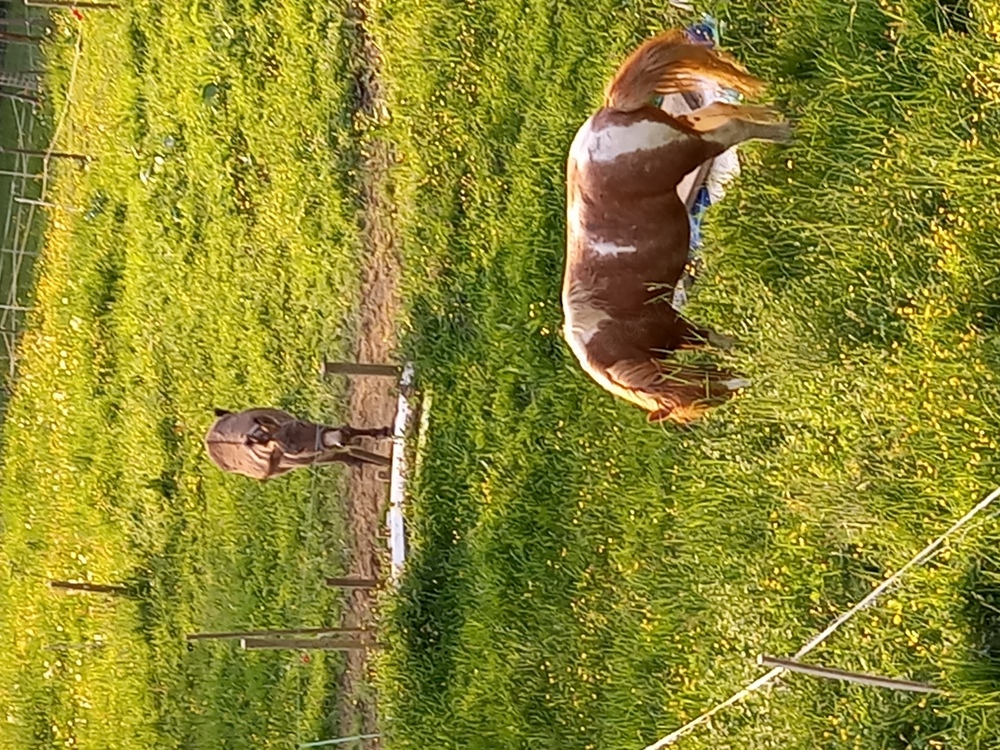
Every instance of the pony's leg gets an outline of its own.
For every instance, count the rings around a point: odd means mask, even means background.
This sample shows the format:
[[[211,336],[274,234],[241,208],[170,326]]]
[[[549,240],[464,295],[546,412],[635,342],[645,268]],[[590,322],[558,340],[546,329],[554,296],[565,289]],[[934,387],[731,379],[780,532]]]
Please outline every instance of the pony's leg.
[[[737,341],[733,337],[718,333],[710,329],[697,326],[681,316],[677,316],[680,328],[678,348],[685,349],[701,348],[707,345],[724,350],[732,349]]]
[[[683,340],[680,348],[685,349],[701,348],[707,345],[723,351],[727,351],[732,350],[738,341],[733,337],[728,335],[722,334],[710,329],[694,329],[694,332],[688,337]]]
[[[784,142],[790,141],[792,128],[789,122],[776,122],[779,113],[766,107],[752,106],[741,106],[720,102],[716,102],[691,113],[677,118],[702,134],[703,139],[720,144],[727,149],[744,141],[756,139]]]
[[[709,344],[721,350],[728,351],[733,349],[737,342],[736,338],[725,334],[721,334],[710,330],[708,340]]]
[[[750,122],[742,120],[732,119],[715,129],[701,135],[704,140],[720,144],[725,150],[744,142],[751,140],[764,140],[781,143],[787,143],[791,141],[792,135],[792,126],[789,122],[767,123]]]
[[[733,119],[759,123],[774,123],[780,121],[781,117],[780,113],[768,107],[752,105],[739,105],[723,102],[714,102],[703,107],[684,114],[671,115],[699,132],[707,132],[716,129]]]

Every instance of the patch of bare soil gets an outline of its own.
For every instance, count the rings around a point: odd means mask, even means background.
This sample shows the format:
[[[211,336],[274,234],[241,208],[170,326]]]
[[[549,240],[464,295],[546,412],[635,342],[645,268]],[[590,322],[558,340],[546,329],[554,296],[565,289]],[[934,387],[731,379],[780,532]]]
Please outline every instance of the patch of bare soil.
[[[360,319],[354,349],[355,361],[362,363],[394,362],[396,346],[395,320],[400,307],[398,284],[400,263],[394,229],[394,208],[388,171],[393,159],[391,145],[376,138],[365,145],[361,158],[362,236],[365,260],[362,276]],[[387,579],[387,549],[383,534],[390,486],[379,477],[380,467],[368,466],[351,472],[347,495],[348,540],[352,551],[351,574],[364,578]],[[363,652],[348,652],[346,669],[342,679],[339,706],[340,727],[367,734],[377,732],[377,705],[370,685],[367,654]],[[383,104],[378,80],[379,54],[365,28],[367,0],[353,2],[349,20],[354,30],[357,66],[354,77],[357,116],[377,118]],[[396,381],[386,378],[354,377],[348,391],[348,423],[358,426],[392,425],[397,402]],[[372,623],[374,593],[363,590],[349,592],[344,625],[350,627]]]

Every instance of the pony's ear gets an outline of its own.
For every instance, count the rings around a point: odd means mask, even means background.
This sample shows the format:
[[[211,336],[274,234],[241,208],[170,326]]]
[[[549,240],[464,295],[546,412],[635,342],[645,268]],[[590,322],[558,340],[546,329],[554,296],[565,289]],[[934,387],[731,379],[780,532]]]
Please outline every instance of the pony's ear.
[[[214,413],[216,417],[222,417],[232,413],[230,411],[216,407],[214,409]]]

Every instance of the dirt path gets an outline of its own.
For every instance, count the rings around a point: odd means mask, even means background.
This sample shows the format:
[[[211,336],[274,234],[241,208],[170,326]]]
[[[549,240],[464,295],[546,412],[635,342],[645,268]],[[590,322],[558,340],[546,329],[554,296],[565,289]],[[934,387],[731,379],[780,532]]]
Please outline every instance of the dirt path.
[[[394,229],[394,212],[389,171],[393,158],[391,144],[376,139],[365,146],[361,159],[362,240],[366,259],[362,272],[361,301],[357,339],[354,345],[355,361],[365,363],[394,362],[396,343],[396,316],[400,308],[398,285],[400,263]],[[350,543],[353,555],[350,572],[360,577],[385,579],[387,575],[387,548],[381,536],[388,499],[388,484],[378,479],[375,466],[352,472],[348,487],[347,510]],[[376,119],[384,107],[378,77],[380,56],[365,28],[367,16],[366,0],[356,0],[351,7],[351,21],[355,34],[356,68],[354,78],[358,116]],[[339,702],[340,727],[346,732],[377,733],[377,706],[370,685],[366,655],[360,652],[349,652]],[[350,425],[379,426],[391,424],[395,416],[397,395],[393,379],[373,378],[354,378],[348,392],[348,415]],[[344,625],[350,627],[372,622],[372,593],[364,591],[349,593]]]

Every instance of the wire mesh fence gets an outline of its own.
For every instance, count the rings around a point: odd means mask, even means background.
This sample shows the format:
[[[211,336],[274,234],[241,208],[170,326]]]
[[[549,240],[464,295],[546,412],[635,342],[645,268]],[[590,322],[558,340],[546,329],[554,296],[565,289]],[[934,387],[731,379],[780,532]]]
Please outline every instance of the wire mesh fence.
[[[43,63],[40,43],[51,30],[47,9],[17,1],[0,2],[0,378],[4,387],[0,397],[0,416],[5,407],[16,369],[18,337],[32,308],[32,291],[35,262],[39,254],[44,226],[45,190],[48,166],[52,156],[48,149],[47,133],[39,118]]]

